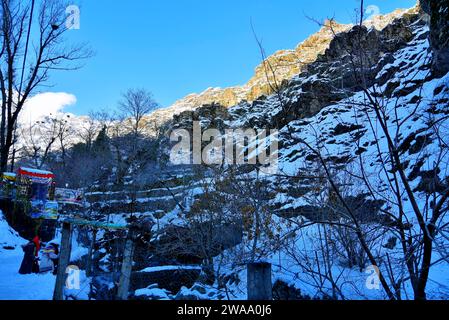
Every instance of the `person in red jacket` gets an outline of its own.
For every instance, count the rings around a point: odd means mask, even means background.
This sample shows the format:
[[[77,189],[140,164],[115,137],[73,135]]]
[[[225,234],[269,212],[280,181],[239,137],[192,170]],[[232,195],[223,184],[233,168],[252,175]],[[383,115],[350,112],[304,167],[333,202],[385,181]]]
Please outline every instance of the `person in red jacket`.
[[[30,241],[26,245],[22,246],[24,252],[24,256],[19,271],[19,273],[23,275],[28,274],[35,273],[39,273],[40,271],[38,259],[40,249],[41,245],[39,236],[36,236]]]
[[[32,242],[34,243],[35,247],[35,257],[38,257],[41,245],[41,241],[38,235],[37,235],[33,238]]]
[[[39,253],[41,246],[41,241],[39,236],[37,234],[33,239],[32,241],[35,247],[34,253],[35,259],[33,265],[33,273],[39,274],[38,273],[40,272],[39,267]]]

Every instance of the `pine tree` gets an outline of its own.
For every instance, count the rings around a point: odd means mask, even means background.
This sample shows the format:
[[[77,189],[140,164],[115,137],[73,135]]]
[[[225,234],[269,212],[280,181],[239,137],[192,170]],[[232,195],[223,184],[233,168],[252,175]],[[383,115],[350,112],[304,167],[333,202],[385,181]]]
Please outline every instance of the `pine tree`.
[[[92,154],[95,156],[108,156],[110,153],[110,139],[107,134],[107,129],[105,125],[99,133],[96,139],[93,143],[92,148]]]

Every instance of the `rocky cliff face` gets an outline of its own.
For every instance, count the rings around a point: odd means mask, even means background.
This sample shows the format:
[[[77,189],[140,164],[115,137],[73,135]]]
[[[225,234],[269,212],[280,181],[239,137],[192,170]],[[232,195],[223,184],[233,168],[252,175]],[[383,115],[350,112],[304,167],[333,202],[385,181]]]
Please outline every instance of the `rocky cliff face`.
[[[421,7],[426,13],[430,15],[430,41],[434,55],[433,64],[433,68],[436,75],[443,75],[449,72],[449,2],[446,0],[421,0]]]
[[[233,123],[235,127],[250,128],[281,128],[296,119],[312,116],[328,105],[338,102],[359,89],[360,79],[355,78],[353,70],[354,64],[362,65],[365,70],[364,82],[368,86],[375,84],[384,85],[391,73],[385,74],[377,80],[378,73],[387,65],[394,62],[394,53],[406,45],[414,36],[413,30],[416,24],[424,27],[425,23],[416,11],[409,11],[380,29],[367,26],[354,26],[335,35],[322,54],[318,55],[315,60],[303,66],[303,70],[285,83],[280,95],[276,94],[260,97],[254,101],[244,100],[234,106],[229,107],[223,103],[211,103],[192,109],[185,109],[173,118],[175,126],[189,128],[193,120],[201,120],[206,127],[224,128],[221,122]],[[387,92],[393,91],[396,87],[391,83]],[[356,48],[354,52],[348,52],[347,48]],[[423,39],[428,35],[422,34]]]
[[[264,85],[263,68],[259,70],[247,86],[225,89],[210,89],[202,95],[192,95],[170,108],[156,112],[151,116],[159,121],[172,120],[166,125],[171,129],[177,128],[190,129],[194,120],[200,121],[202,126],[222,129],[233,128],[279,128],[279,177],[268,177],[264,181],[272,191],[263,200],[279,227],[275,236],[292,235],[293,247],[309,248],[304,253],[308,260],[313,262],[315,252],[319,252],[318,236],[313,226],[301,228],[307,236],[297,235],[295,226],[332,216],[330,208],[334,208],[332,194],[326,197],[328,185],[321,177],[321,165],[316,153],[305,147],[305,142],[321,151],[322,161],[329,167],[342,186],[346,201],[354,208],[354,214],[368,224],[376,223],[392,227],[392,221],[379,210],[391,212],[385,201],[390,197],[388,183],[397,168],[385,167],[385,158],[389,157],[387,140],[363,89],[368,89],[377,100],[385,114],[385,127],[390,128],[411,187],[419,196],[420,206],[424,207],[430,193],[437,193],[449,186],[448,169],[449,153],[442,151],[438,137],[447,139],[448,117],[449,75],[437,78],[431,71],[430,53],[435,47],[435,40],[429,41],[436,29],[429,29],[427,18],[415,9],[402,11],[364,26],[335,26],[341,30],[338,34],[328,33],[331,39],[325,39],[325,29],[320,30],[318,38],[310,38],[308,48],[323,48],[321,54],[313,56],[310,50],[309,62],[294,69],[284,68],[280,77],[287,77],[279,94],[265,95],[250,102],[245,88]],[[99,213],[115,222],[126,221],[132,216],[144,220],[155,235],[163,234],[165,238],[154,237],[150,242],[154,247],[162,245],[183,246],[192,241],[180,241],[173,234],[184,233],[189,224],[180,219],[205,203],[210,204],[210,188],[204,189],[195,168],[190,166],[168,166],[165,172],[157,172],[160,181],[137,194],[137,206],[126,193],[120,190],[114,193],[98,191],[88,195],[89,200]],[[292,284],[309,295],[321,297],[321,292],[303,285],[311,280],[306,272],[297,272],[294,259],[284,252],[274,249],[265,259],[276,264],[280,256],[285,268],[277,273],[280,278],[290,279]],[[155,264],[196,264],[199,256],[175,257],[174,261],[146,252],[138,268],[151,267]],[[229,262],[224,279],[233,297],[241,298],[239,283],[247,274],[235,264]],[[388,231],[379,238],[379,256],[398,252],[388,241],[395,236]],[[344,298],[361,298],[352,291],[342,285]],[[297,53],[285,51],[270,59],[288,59]],[[369,177],[370,186],[366,187],[360,179],[359,167],[363,167],[363,176]],[[154,280],[150,277],[144,277],[144,283],[135,284],[135,288],[145,288]],[[385,299],[378,291],[364,292],[368,298]],[[361,274],[348,267],[348,277],[354,282]],[[229,197],[233,200],[219,202],[220,207],[227,208],[238,199]],[[429,291],[435,290],[429,297],[438,298],[438,288],[431,282]],[[411,212],[408,199],[402,199],[406,205],[407,215]],[[231,244],[249,241],[246,235]],[[176,204],[186,203],[187,214]],[[168,140],[163,145],[168,151],[170,144]],[[365,289],[365,277],[359,287]],[[433,130],[437,122],[441,131]],[[223,254],[232,256],[232,250]],[[307,41],[299,46],[307,47]],[[324,200],[331,204],[323,206]]]
[[[175,102],[172,106],[157,111],[149,117],[148,121],[155,121],[158,123],[163,123],[172,119],[173,115],[179,114],[185,111],[190,111],[202,106],[216,103],[227,108],[238,104],[243,101],[250,102],[256,101],[261,97],[269,95],[273,93],[273,87],[285,87],[290,79],[304,71],[306,71],[308,66],[319,59],[328,50],[331,43],[335,36],[348,31],[354,26],[350,24],[340,24],[334,21],[327,20],[323,25],[318,32],[299,44],[295,49],[278,51],[256,67],[254,76],[244,85],[227,88],[210,88],[199,94],[192,94],[182,99]],[[406,10],[397,10],[389,14],[376,16],[364,23],[366,28],[381,31],[391,24],[394,20],[406,14],[418,13],[418,7]]]
[[[362,100],[360,81],[354,74],[353,65],[363,66],[364,85],[382,90],[380,95],[385,103],[399,102],[405,104],[401,111],[405,116],[420,98],[422,86],[431,80],[429,57],[429,30],[426,20],[415,9],[402,15],[381,29],[356,26],[338,34],[332,39],[323,53],[305,67],[303,71],[289,80],[279,94],[270,95],[251,102],[245,101],[230,107],[212,103],[191,110],[187,109],[175,116],[171,124],[171,128],[191,129],[193,120],[200,121],[203,127],[210,127],[222,130],[226,128],[278,128],[281,133],[280,141],[281,165],[284,173],[313,161],[313,155],[309,153],[299,144],[292,141],[290,129],[304,139],[313,139],[313,132],[309,127],[317,127],[320,134],[319,140],[326,144],[326,150],[335,150],[328,158],[337,165],[344,165],[360,153],[364,153],[373,146],[376,138],[366,136],[367,129],[360,124],[368,121],[359,115],[355,116],[351,106]],[[289,197],[293,203],[297,201],[296,197],[288,193],[278,204],[281,212],[291,204],[284,200]],[[364,135],[369,140],[359,149],[351,149],[352,142],[360,140]],[[413,139],[421,134],[405,133],[399,139],[409,136]],[[430,96],[425,98],[432,101],[432,87],[436,84],[429,84]],[[409,128],[417,127],[417,120],[413,119]],[[295,180],[286,190],[294,188],[298,181]],[[446,100],[442,99],[439,103],[444,107]],[[298,172],[291,171],[292,176]],[[304,186],[303,192],[308,188]]]
[[[276,82],[280,85],[285,80],[287,80],[304,70],[307,65],[316,60],[316,58],[326,50],[335,33],[339,33],[350,29],[351,25],[344,25],[330,21],[326,21],[319,31],[300,44],[295,49],[289,50],[281,50],[269,57],[256,68],[254,76],[244,85],[227,88],[210,88],[199,94],[192,94],[182,99],[175,102],[174,107],[189,105],[193,107],[214,103],[218,103],[226,107],[228,107],[238,104],[241,100],[253,101],[263,95],[267,95],[272,93],[270,86]]]

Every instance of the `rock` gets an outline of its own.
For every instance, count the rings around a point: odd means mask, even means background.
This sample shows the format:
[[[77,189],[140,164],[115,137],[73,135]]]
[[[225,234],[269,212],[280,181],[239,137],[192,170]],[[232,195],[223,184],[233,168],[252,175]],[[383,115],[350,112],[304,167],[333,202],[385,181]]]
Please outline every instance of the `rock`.
[[[174,270],[165,270],[153,272],[133,272],[131,276],[131,290],[134,291],[141,288],[145,288],[151,285],[157,284],[159,288],[167,290],[174,293],[179,291],[183,286],[188,287],[192,287],[198,278],[200,274],[201,270],[193,269],[178,269]]]
[[[388,243],[383,246],[386,248],[392,250],[396,247],[398,240],[399,239],[395,237],[391,237],[387,242]]]
[[[352,132],[357,130],[364,129],[364,127],[360,125],[351,124],[347,125],[348,124],[339,123],[335,128],[333,134],[335,136],[336,136]]]
[[[347,97],[347,95],[360,90],[360,82],[354,72],[353,64],[362,65],[364,70],[364,81],[368,87],[378,82],[380,86],[389,79],[388,75],[380,79],[375,79],[382,68],[394,60],[393,53],[406,46],[413,37],[413,28],[416,28],[416,24],[423,24],[416,9],[412,9],[402,15],[400,19],[392,20],[378,28],[369,28],[369,24],[365,26],[355,26],[339,33],[330,41],[328,47],[318,59],[308,65],[305,72],[291,80],[286,90],[281,93],[285,96],[283,110],[269,120],[265,126],[277,128],[282,127],[293,120],[314,116],[325,107],[335,103]],[[257,107],[253,104],[247,113],[253,112]],[[389,86],[390,94],[396,88]],[[248,123],[249,127],[254,123]],[[363,55],[357,53],[361,51]]]
[[[197,283],[193,287],[189,289],[183,286],[176,296],[175,300],[193,301],[198,300],[220,300],[224,298],[224,296],[214,289],[214,288]]]
[[[196,291],[203,295],[207,293],[207,291],[202,285],[196,284],[192,287],[191,291]]]
[[[153,284],[146,288],[137,290],[133,293],[135,294],[131,296],[131,299],[138,300],[170,300],[173,298],[170,292],[166,290],[162,289],[159,288],[157,284]]]
[[[436,76],[442,76],[449,72],[449,2],[446,0],[421,0],[421,6],[424,12],[430,15],[430,42],[434,54],[433,61],[433,70]]]
[[[165,248],[164,250],[159,250],[154,256],[159,260],[168,263],[176,262],[181,264],[192,265],[201,264],[206,257],[202,248],[194,246],[190,246],[186,247],[186,244],[195,243],[197,229],[171,225],[165,228],[164,232],[157,240],[152,243],[154,247]],[[219,225],[209,222],[205,222],[197,228],[204,230],[212,230],[213,238],[208,250],[208,256],[217,256],[225,250],[234,247],[242,242],[243,234],[242,224],[233,223],[227,223]],[[206,272],[208,276],[211,274]]]
[[[92,288],[91,297],[96,300],[103,301],[110,300],[114,300],[116,295],[116,289],[113,283],[118,280],[117,278],[114,282],[108,274],[103,276],[95,276],[92,280]]]
[[[186,301],[194,301],[199,300],[199,297],[186,287],[182,287],[178,293],[175,297],[175,300]]]
[[[295,287],[284,282],[280,280],[276,281],[273,287],[273,299],[276,300],[286,301],[299,300],[311,300],[310,296],[305,296],[302,294],[300,289],[295,288]]]
[[[171,106],[167,108],[158,110],[147,117],[147,122],[154,122],[160,125],[164,124],[170,121],[174,116],[186,111],[193,111],[204,105],[209,105],[217,103],[226,108],[234,106],[243,101],[250,103],[258,99],[262,96],[266,96],[272,94],[274,89],[285,89],[289,85],[291,80],[294,76],[306,71],[313,62],[322,61],[323,56],[334,38],[335,34],[346,32],[354,26],[350,24],[340,24],[332,20],[326,20],[319,31],[300,43],[296,48],[289,50],[279,50],[256,67],[253,77],[245,84],[241,86],[235,86],[227,88],[209,88],[201,93],[197,93],[191,94],[177,101]],[[417,9],[413,8],[408,10],[397,10],[389,14],[377,16],[372,19],[365,22],[366,28],[380,31],[389,25],[396,19],[417,13]],[[350,79],[351,74],[347,73],[344,77],[346,80]],[[270,68],[270,64],[274,71],[274,76],[272,71],[267,72],[267,67]],[[374,36],[373,32],[370,36]]]
[[[422,10],[426,13],[430,15],[431,11],[430,8],[430,4],[431,0],[420,0],[420,6]]]

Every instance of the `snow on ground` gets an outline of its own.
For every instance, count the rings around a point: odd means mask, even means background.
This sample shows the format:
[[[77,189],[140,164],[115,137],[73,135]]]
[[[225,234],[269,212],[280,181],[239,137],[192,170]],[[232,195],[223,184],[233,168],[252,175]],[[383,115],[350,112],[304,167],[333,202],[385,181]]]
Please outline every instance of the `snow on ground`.
[[[19,270],[23,256],[22,245],[28,242],[19,236],[8,224],[5,219],[2,212],[0,210],[0,300],[47,300],[52,299],[53,291],[55,283],[55,277],[51,273],[39,275],[34,274],[28,275],[19,275]],[[14,248],[13,250],[4,249],[9,247]]]
[[[2,212],[0,210],[0,300],[52,300],[56,277],[51,272],[40,274],[20,275],[18,271],[21,265],[23,257],[23,250],[20,246],[28,242],[19,236],[8,224],[5,219]],[[65,294],[81,299],[87,299],[87,293],[91,279],[86,278],[85,274],[82,270],[80,273],[80,289],[67,290]],[[72,251],[71,260],[75,261],[87,253],[87,249],[79,245],[76,240],[76,236],[74,234],[72,245]],[[59,243],[58,236],[53,242]]]
[[[149,286],[148,288],[136,290],[135,292],[135,296],[138,297],[145,296],[151,299],[156,300],[171,300],[170,296],[169,295],[169,291],[158,288],[154,284],[153,286]]]
[[[17,232],[9,226],[4,216],[2,211],[0,209],[0,252],[5,247],[9,247],[20,248],[21,245],[27,243],[27,241],[19,236]]]
[[[21,248],[9,251],[0,249],[0,300],[52,300],[56,277],[52,273],[42,274],[20,275],[18,271],[20,267],[23,256]]]
[[[167,271],[186,270],[199,270],[203,269],[199,266],[183,266],[177,265],[179,266],[164,266],[152,267],[146,268],[140,271],[141,272],[150,273],[154,272]]]
[[[22,263],[23,253],[21,245],[25,244],[28,242],[19,236],[8,224],[0,210],[0,300],[47,300],[52,298],[55,284],[55,277],[51,274],[35,275],[37,274],[25,275],[19,275],[20,264]],[[9,248],[15,248],[10,251]]]

